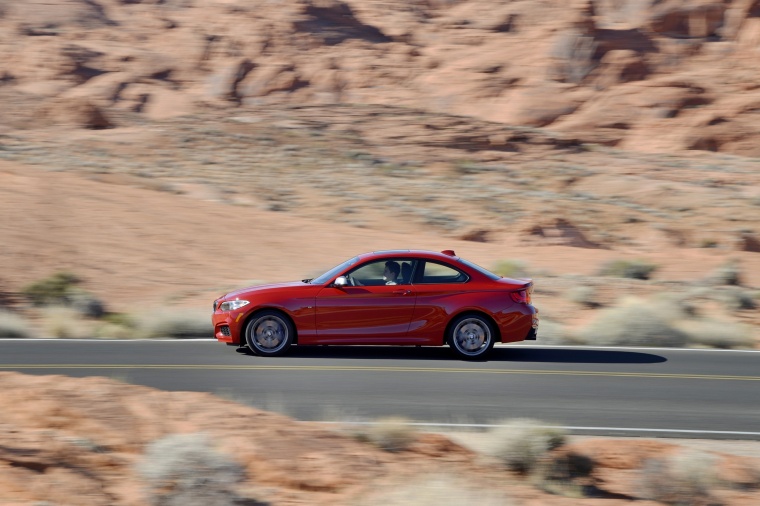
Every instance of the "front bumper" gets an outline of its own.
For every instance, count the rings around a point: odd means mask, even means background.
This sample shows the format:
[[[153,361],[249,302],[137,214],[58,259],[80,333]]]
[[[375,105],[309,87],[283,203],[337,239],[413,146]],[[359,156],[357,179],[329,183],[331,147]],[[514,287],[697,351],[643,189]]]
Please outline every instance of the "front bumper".
[[[242,312],[226,312],[216,311],[212,316],[212,322],[214,329],[214,336],[218,341],[230,344],[240,344],[241,328],[244,320]]]

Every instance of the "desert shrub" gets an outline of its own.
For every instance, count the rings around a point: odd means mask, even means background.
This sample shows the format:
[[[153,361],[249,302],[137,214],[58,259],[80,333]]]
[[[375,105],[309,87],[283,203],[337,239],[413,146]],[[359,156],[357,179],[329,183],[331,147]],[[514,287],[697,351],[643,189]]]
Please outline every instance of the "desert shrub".
[[[364,425],[359,429],[355,430],[354,437],[362,441],[368,442],[386,451],[393,452],[402,451],[408,447],[416,438],[416,429],[411,425],[408,420],[402,417],[389,417],[380,419],[376,423],[369,425]]]
[[[525,262],[518,260],[509,259],[507,260],[502,260],[496,263],[492,269],[492,272],[501,276],[511,278],[517,278],[526,276],[526,272],[527,266]]]
[[[756,309],[757,305],[751,292],[746,291],[738,287],[727,287],[724,289],[719,291],[715,294],[718,299],[727,309],[735,311],[740,310],[749,310]]]
[[[194,338],[213,337],[213,328],[208,314],[203,312],[188,310],[168,309],[164,311],[151,313],[135,317],[137,321],[137,336],[144,338]]]
[[[635,298],[623,299],[617,306],[602,310],[597,318],[581,330],[581,337],[590,344],[595,345],[626,346],[647,346],[680,347],[686,345],[689,341],[689,335],[675,326],[675,321],[684,314],[675,304],[659,301],[653,302]]]
[[[570,345],[575,344],[582,344],[582,341],[577,339],[565,326],[554,321],[541,317],[538,329],[538,342],[541,344],[566,344]]]
[[[545,427],[545,423],[530,419],[513,419],[506,422],[491,431],[492,437],[492,446],[491,453],[510,469],[520,473],[528,473],[533,470],[541,457],[551,450],[564,444],[565,438],[564,429]]]
[[[750,330],[747,326],[738,323],[708,318],[700,318],[681,321],[676,324],[677,328],[687,334],[690,343],[696,345],[713,348],[728,349],[754,349],[755,341]]]
[[[86,322],[78,312],[68,307],[49,307],[44,310],[42,321],[42,328],[47,337],[70,339],[85,338],[92,337],[90,334],[90,322]]]
[[[561,452],[540,460],[535,472],[534,479],[537,487],[550,493],[566,496],[579,497],[584,497],[584,484],[577,482],[589,477],[593,472],[595,465],[594,461],[588,456],[572,452]]]
[[[408,481],[392,486],[387,486],[360,497],[348,504],[359,506],[429,506],[452,505],[505,506],[509,506],[513,503],[510,498],[500,491],[485,489],[454,476],[411,476]]]
[[[90,293],[80,288],[81,279],[72,273],[63,271],[28,285],[22,289],[22,294],[34,305],[39,307],[50,306],[68,306],[73,308],[83,316],[94,318],[99,318],[105,314],[105,306],[103,302]]]
[[[0,310],[0,338],[25,338],[32,337],[32,332],[27,322],[20,316],[9,311]]]
[[[737,286],[741,285],[742,278],[740,266],[736,260],[730,260],[719,267],[710,275],[708,279],[712,284],[719,285],[728,285]]]
[[[715,471],[715,457],[707,453],[699,451],[685,451],[665,459],[653,459],[645,463],[642,473],[641,493],[644,498],[658,501],[666,504],[681,505],[691,505],[710,504],[710,489],[717,481]]]
[[[657,266],[648,262],[640,260],[614,260],[604,264],[600,270],[600,275],[644,280],[648,280],[653,272],[657,270]]]
[[[58,272],[47,278],[41,279],[22,288],[22,294],[30,300],[35,306],[63,305],[68,302],[67,297],[75,286],[81,282],[77,276],[69,272]]]
[[[70,292],[67,296],[67,299],[70,306],[77,311],[80,315],[91,318],[100,318],[104,316],[105,312],[105,307],[103,302],[92,294],[83,290],[75,289]]]
[[[215,450],[206,436],[199,434],[182,434],[166,436],[149,444],[142,459],[137,468],[139,475],[144,479],[149,496],[150,504],[158,506],[180,506],[233,505],[242,503],[236,489],[245,476],[243,468],[226,455]]]
[[[602,305],[596,300],[597,288],[590,286],[577,286],[567,290],[566,295],[567,299],[574,303],[587,308],[596,308]]]

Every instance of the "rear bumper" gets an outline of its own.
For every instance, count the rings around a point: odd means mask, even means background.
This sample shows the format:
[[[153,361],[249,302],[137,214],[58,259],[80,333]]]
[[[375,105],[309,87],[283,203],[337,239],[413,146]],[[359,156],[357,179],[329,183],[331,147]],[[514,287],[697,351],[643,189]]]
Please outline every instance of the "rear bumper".
[[[521,304],[517,306],[518,311],[514,311],[515,306],[511,307],[512,311],[504,314],[504,321],[499,323],[499,327],[501,335],[501,342],[504,343],[518,342],[526,340],[536,340],[539,320],[538,311],[535,307],[529,304]]]
[[[539,323],[539,316],[538,311],[539,310],[535,309],[535,313],[533,313],[532,318],[532,325],[530,330],[524,340],[537,340],[537,334]]]

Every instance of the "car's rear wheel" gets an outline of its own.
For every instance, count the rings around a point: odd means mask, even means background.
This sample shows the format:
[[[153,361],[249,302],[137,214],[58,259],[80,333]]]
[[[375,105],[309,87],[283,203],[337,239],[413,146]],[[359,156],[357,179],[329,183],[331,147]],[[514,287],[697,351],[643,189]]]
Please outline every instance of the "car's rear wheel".
[[[266,310],[255,315],[246,326],[245,336],[248,347],[255,353],[262,356],[276,356],[284,354],[292,344],[294,336],[294,329],[292,324],[288,318],[278,311]]]
[[[477,359],[485,357],[493,348],[495,332],[492,323],[482,316],[473,314],[469,314],[460,316],[452,322],[447,340],[449,345],[456,354],[462,358],[469,359]]]

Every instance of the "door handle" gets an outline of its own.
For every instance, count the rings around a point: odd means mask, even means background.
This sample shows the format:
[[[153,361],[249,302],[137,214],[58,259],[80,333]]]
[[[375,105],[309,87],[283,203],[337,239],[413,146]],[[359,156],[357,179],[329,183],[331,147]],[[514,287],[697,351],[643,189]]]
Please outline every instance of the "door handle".
[[[391,293],[395,294],[402,295],[407,295],[411,293],[411,291],[402,289],[403,290],[395,290]]]

